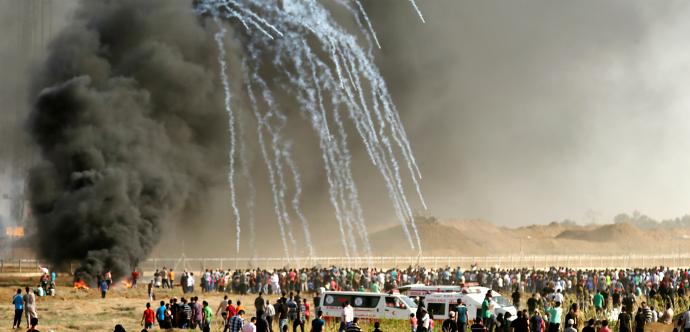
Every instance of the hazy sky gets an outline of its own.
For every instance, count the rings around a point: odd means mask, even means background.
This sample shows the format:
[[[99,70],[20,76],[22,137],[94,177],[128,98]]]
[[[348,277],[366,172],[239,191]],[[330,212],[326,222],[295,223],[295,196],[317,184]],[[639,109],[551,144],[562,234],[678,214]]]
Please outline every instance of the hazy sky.
[[[683,1],[565,1],[535,0],[503,1],[417,0],[427,22],[421,23],[406,0],[363,0],[383,48],[374,53],[404,121],[424,177],[423,188],[432,214],[443,217],[484,218],[503,225],[520,225],[570,219],[587,222],[595,215],[598,222],[610,221],[615,214],[637,210],[656,218],[668,218],[690,213],[690,29],[690,3]],[[359,176],[364,205],[371,225],[396,222],[389,202],[380,193],[382,182],[373,175],[370,181],[362,181],[363,171],[354,170]],[[304,202],[307,209],[331,211],[325,194],[322,201]],[[56,26],[71,6],[69,2],[56,6]],[[374,195],[385,199],[368,199],[367,194],[375,186]],[[308,191],[310,180],[308,171],[303,177]],[[7,6],[10,0],[1,0],[0,5]],[[362,154],[360,164],[369,163]]]
[[[417,1],[428,23],[422,24],[408,7],[396,1],[369,1],[368,9],[383,47],[378,59],[403,116],[425,179],[424,190],[433,214],[450,217],[482,217],[504,225],[541,223],[568,218],[589,222],[587,215],[599,215],[598,222],[609,221],[616,214],[637,209],[656,218],[668,218],[690,213],[690,3],[683,1],[466,1],[447,0]]]

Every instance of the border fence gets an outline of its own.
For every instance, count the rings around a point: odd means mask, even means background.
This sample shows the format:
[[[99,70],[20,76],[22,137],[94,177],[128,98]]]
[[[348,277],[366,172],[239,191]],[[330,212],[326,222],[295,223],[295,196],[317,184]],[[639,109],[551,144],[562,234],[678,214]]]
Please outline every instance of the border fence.
[[[553,266],[586,269],[631,268],[662,266],[677,268],[681,267],[686,268],[690,267],[690,254],[671,255],[526,255],[504,256],[383,256],[361,257],[302,257],[208,258],[188,258],[183,255],[177,258],[149,258],[139,264],[139,270],[147,272],[165,267],[177,270],[200,271],[207,269],[238,269],[259,268],[270,269],[287,267],[296,268],[319,266],[324,267],[332,266],[357,268],[359,267],[396,268],[415,267],[438,268],[447,266],[468,269],[475,264],[481,268],[516,268],[523,267],[539,269],[546,269]],[[22,259],[0,258],[0,273],[29,273],[40,272],[39,268],[44,266],[39,259]],[[78,265],[75,261],[74,268]]]

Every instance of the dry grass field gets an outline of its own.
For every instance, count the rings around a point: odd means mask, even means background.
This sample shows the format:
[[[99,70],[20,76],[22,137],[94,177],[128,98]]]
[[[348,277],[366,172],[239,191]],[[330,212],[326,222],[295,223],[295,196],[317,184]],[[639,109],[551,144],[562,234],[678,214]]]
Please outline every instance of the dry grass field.
[[[139,332],[143,328],[140,324],[142,314],[148,301],[145,286],[141,286],[136,289],[127,289],[121,286],[116,287],[108,293],[106,299],[101,299],[100,294],[97,290],[77,290],[67,284],[59,285],[55,296],[37,298],[40,331],[91,331],[95,332],[106,331],[113,331],[113,327],[117,324],[122,324],[128,332],[132,331]],[[36,283],[28,280],[9,280],[0,278],[0,299],[4,299],[4,304],[0,313],[0,331],[11,331],[12,319],[14,312],[11,299],[17,288]],[[159,300],[169,300],[172,296],[180,297],[193,295],[209,302],[215,313],[218,305],[223,297],[222,293],[205,293],[183,294],[179,287],[173,290],[156,289],[156,300],[151,306],[157,309]],[[249,318],[254,314],[253,304],[255,295],[241,296],[230,294],[230,298],[234,303],[238,300],[247,305]],[[385,331],[407,331],[407,321],[388,321],[381,323]],[[212,327],[211,331],[223,331],[222,323],[219,318]],[[337,331],[337,326],[332,322],[328,327],[327,331]],[[370,331],[374,328],[366,323],[362,325],[364,331]],[[269,296],[270,303],[274,303],[278,296]],[[26,331],[26,324],[25,320],[20,331]],[[308,327],[304,330],[309,331]]]

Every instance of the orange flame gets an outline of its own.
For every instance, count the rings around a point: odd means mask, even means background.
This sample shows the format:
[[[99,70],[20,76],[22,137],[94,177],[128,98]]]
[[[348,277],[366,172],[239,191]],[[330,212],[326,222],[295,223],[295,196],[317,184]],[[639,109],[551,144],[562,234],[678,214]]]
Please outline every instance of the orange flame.
[[[87,284],[82,280],[76,280],[73,285],[74,289],[81,289],[88,290],[89,288]]]
[[[124,287],[128,289],[131,288],[132,288],[132,284],[129,280],[125,279],[121,281],[121,283]]]

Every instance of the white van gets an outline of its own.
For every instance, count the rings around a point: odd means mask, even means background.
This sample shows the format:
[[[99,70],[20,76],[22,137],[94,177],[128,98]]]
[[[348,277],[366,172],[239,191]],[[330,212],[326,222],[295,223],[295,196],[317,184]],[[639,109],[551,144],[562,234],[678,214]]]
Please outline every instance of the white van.
[[[481,310],[482,303],[489,288],[483,287],[470,287],[462,290],[462,292],[444,293],[435,293],[427,295],[424,301],[425,306],[435,320],[445,319],[449,317],[449,312],[454,310],[457,305],[457,300],[461,299],[463,303],[467,306],[468,312],[468,316],[471,321],[475,319]],[[503,313],[509,312],[511,315],[510,321],[516,318],[517,311],[514,306],[497,292],[491,290],[492,298],[493,314],[496,315]]]
[[[363,319],[409,319],[410,315],[416,313],[417,306],[413,300],[406,296],[398,294],[375,293],[365,292],[352,292],[326,291],[321,293],[314,299],[316,311],[321,310],[324,317],[342,317],[343,305],[346,301],[354,308],[354,316]]]

